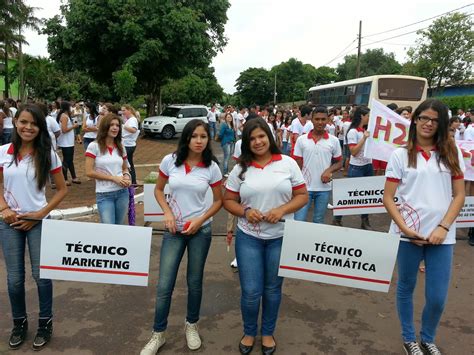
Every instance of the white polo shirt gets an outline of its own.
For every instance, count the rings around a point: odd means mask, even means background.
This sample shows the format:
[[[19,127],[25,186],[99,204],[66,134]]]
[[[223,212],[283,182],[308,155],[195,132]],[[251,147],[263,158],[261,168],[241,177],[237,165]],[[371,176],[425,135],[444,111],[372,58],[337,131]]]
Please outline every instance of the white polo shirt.
[[[233,156],[231,157],[235,160],[238,160],[240,158],[241,154],[241,150],[242,140],[240,139],[235,143]]]
[[[232,193],[239,194],[242,206],[256,209],[265,214],[272,209],[283,205],[291,200],[293,191],[305,187],[305,182],[302,174],[296,162],[291,158],[284,155],[277,154],[272,156],[272,160],[266,165],[262,167],[255,163],[250,165],[244,175],[244,180],[239,179],[239,175],[242,169],[240,164],[236,165],[231,172],[226,184],[226,189]],[[261,239],[273,239],[283,237],[284,224],[282,221],[275,224],[268,223],[263,221],[257,224],[250,224],[246,218],[238,217],[238,227],[245,233]],[[293,214],[289,214],[282,217],[285,219],[293,219]]]
[[[98,123],[98,115],[95,119],[91,119],[91,115],[89,114],[87,114],[86,119],[86,127],[90,128],[97,127]],[[84,133],[84,138],[95,139],[97,136],[97,131],[92,131],[94,132],[88,132]]]
[[[57,139],[57,146],[62,147],[74,147],[74,142],[75,136],[74,129],[71,130],[65,133],[61,132],[60,136]],[[71,128],[73,126],[72,119],[68,117],[67,120],[67,128]],[[59,121],[59,125],[61,126],[61,121]]]
[[[336,126],[333,124],[327,124],[325,128],[325,129],[330,135],[335,136],[336,136]]]
[[[205,201],[205,196],[209,187],[212,188],[221,184],[222,175],[218,165],[213,161],[208,168],[202,162],[192,168],[185,162],[177,168],[175,164],[176,158],[175,154],[168,154],[163,159],[159,168],[159,175],[167,179],[170,189],[170,194],[167,199],[168,204],[175,218],[178,232],[182,231],[185,224],[191,219],[204,215],[207,210],[211,207],[212,203],[208,204]],[[208,218],[203,224],[210,222],[213,218]]]
[[[117,146],[107,148],[105,153],[100,152],[99,146],[97,142],[93,140],[89,145],[85,154],[86,157],[89,157],[95,160],[95,171],[111,176],[123,176],[122,168],[124,160],[127,160],[126,151],[120,152]],[[124,188],[112,181],[96,179],[96,193],[100,193],[117,191]]]
[[[321,180],[321,176],[324,171],[331,166],[332,160],[338,161],[342,159],[342,155],[339,141],[336,137],[325,132],[322,138],[318,140],[313,136],[313,131],[309,132],[309,133],[299,137],[296,142],[293,157],[300,158],[303,160],[302,172],[309,191],[328,191],[332,189],[331,183],[323,183]]]
[[[48,132],[51,138],[53,149],[56,150],[57,146],[56,137],[54,133],[59,131],[61,130],[60,126],[56,120],[55,118],[50,115],[46,116],[46,121]]]
[[[294,118],[292,122],[289,131],[293,133],[294,134],[298,134],[299,136],[310,132],[314,127],[313,128],[313,123],[309,119],[305,122],[304,126],[302,123],[299,118]]]
[[[347,134],[347,145],[350,147],[356,146],[363,137],[364,133],[364,128],[351,128]],[[350,164],[356,166],[362,166],[367,165],[372,163],[372,159],[364,157],[364,150],[365,142],[364,144],[356,156],[351,154],[350,159]]]
[[[132,116],[125,122],[122,128],[122,142],[125,147],[132,147],[136,146],[136,141],[139,135],[140,134],[138,121],[136,117]],[[125,127],[137,128],[135,133],[130,132],[125,129]]]
[[[472,124],[471,124],[466,128],[464,132],[463,139],[469,141],[474,141],[474,123]]]
[[[452,179],[464,179],[463,175],[453,176],[448,168],[443,164],[437,162],[438,152],[433,149],[428,156],[420,147],[417,157],[417,168],[408,167],[408,158],[407,149],[400,147],[392,153],[388,163],[385,175],[388,181],[396,182],[399,184],[397,189],[400,203],[399,209],[408,227],[416,231],[427,238],[443,219],[452,200]],[[454,244],[456,232],[455,222],[453,223],[443,244]],[[389,232],[400,235],[400,229],[392,220]],[[466,171],[461,151],[457,148],[461,170]]]
[[[31,155],[18,158],[18,167],[14,162],[10,165],[14,158],[13,154],[14,150],[13,145],[11,143],[0,146],[0,169],[3,173],[4,181],[3,180],[4,198],[11,210],[19,214],[38,211],[45,207],[47,203],[45,195],[45,188],[38,190],[35,175],[34,161]],[[62,164],[60,159],[53,149],[51,149],[51,168],[50,173],[53,174],[61,173]]]

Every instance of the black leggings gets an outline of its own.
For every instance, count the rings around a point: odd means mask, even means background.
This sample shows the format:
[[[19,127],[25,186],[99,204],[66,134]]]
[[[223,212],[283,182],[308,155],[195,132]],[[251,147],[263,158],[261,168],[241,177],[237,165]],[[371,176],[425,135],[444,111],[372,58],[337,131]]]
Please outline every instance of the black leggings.
[[[125,147],[127,155],[127,157],[130,167],[130,171],[132,183],[134,185],[138,184],[137,183],[136,179],[136,175],[133,160],[133,156],[136,146],[128,146],[130,147]]]
[[[76,175],[74,165],[73,158],[74,160],[74,146],[71,147],[61,147],[63,158],[62,169],[64,177],[64,178],[67,182],[67,172],[69,168],[69,170],[71,174],[72,179],[76,179]]]

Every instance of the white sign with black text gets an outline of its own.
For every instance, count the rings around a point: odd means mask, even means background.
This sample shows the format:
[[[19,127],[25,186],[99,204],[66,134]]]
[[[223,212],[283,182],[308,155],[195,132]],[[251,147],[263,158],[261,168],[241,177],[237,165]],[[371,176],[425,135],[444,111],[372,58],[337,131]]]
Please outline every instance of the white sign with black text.
[[[279,269],[279,276],[376,291],[388,292],[396,259],[400,237],[384,233],[303,222],[286,220]]]
[[[53,220],[44,220],[42,228],[40,267],[40,277],[50,279],[126,285],[144,286],[148,285],[149,268],[152,228],[144,227],[91,223]]]

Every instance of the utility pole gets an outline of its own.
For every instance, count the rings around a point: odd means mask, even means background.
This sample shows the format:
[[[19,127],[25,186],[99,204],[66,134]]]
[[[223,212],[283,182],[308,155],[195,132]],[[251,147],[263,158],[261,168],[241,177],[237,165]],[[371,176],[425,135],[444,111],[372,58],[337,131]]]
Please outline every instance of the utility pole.
[[[359,78],[360,76],[360,66],[361,48],[361,39],[362,25],[362,21],[359,22],[359,26],[358,45],[358,50],[357,59],[356,74],[356,78]]]
[[[274,84],[274,107],[276,104],[276,98],[277,94],[276,89],[276,85],[277,75],[275,71]]]

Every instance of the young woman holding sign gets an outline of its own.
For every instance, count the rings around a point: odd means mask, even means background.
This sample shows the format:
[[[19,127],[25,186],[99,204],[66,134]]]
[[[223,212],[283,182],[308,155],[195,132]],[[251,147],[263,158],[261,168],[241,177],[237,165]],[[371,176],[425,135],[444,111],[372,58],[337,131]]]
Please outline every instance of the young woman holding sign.
[[[449,136],[449,120],[447,107],[439,100],[426,100],[415,110],[410,126],[407,146],[396,149],[391,156],[387,168],[384,195],[384,204],[393,221],[390,227],[391,233],[407,236],[409,240],[401,239],[398,254],[398,266],[397,307],[402,329],[403,345],[407,354],[423,354],[420,348],[427,354],[441,354],[434,343],[436,332],[445,304],[450,280],[456,231],[455,220],[463,206],[465,193],[463,177],[464,165],[460,150]],[[417,344],[413,315],[413,294],[416,284],[419,263],[424,260],[426,268],[425,289],[425,303],[421,323],[421,344]],[[397,209],[394,199],[397,189],[400,205]]]
[[[25,244],[28,243],[33,278],[37,284],[39,300],[39,325],[36,336],[33,342],[33,350],[41,350],[49,341],[52,334],[52,282],[48,279],[41,279],[39,271],[42,219],[47,218],[49,214],[61,201],[65,197],[67,190],[64,178],[61,172],[61,161],[52,148],[51,139],[47,129],[46,119],[41,109],[35,105],[27,105],[20,112],[18,117],[14,119],[15,128],[12,133],[12,143],[6,144],[0,147],[0,210],[3,218],[0,224],[0,238],[7,269],[8,291],[11,305],[14,326],[9,341],[9,347],[14,350],[21,346],[25,339],[28,327],[25,297]],[[48,204],[45,197],[45,186],[51,174],[56,185],[56,192]]]
[[[159,168],[159,175],[155,190],[155,196],[164,213],[164,223],[167,230],[164,234],[161,249],[159,275],[157,290],[155,317],[152,336],[150,340],[141,351],[141,355],[154,355],[165,342],[165,333],[172,295],[180,263],[186,249],[188,256],[187,276],[188,292],[188,299],[185,332],[188,348],[195,351],[201,347],[201,340],[199,335],[197,323],[199,318],[202,294],[203,273],[206,260],[211,243],[211,217],[218,212],[222,204],[222,196],[221,185],[222,175],[211,150],[211,146],[209,126],[201,120],[195,119],[186,124],[179,141],[177,151],[164,157]],[[213,196],[213,202],[210,206],[203,202],[208,188],[212,188]],[[165,198],[164,189],[167,182],[170,188],[169,199]]]
[[[112,224],[123,224],[124,219],[128,210],[129,202],[129,195],[128,188],[131,183],[131,176],[128,170],[127,154],[125,148],[122,144],[122,127],[120,117],[112,113],[108,113],[101,120],[97,134],[97,139],[87,146],[85,168],[87,176],[96,180],[96,199],[101,223]]]
[[[296,162],[291,158],[280,154],[268,124],[261,118],[256,118],[246,122],[242,136],[242,152],[239,162],[233,169],[227,181],[224,199],[224,207],[238,218],[236,238],[236,251],[241,287],[241,309],[244,326],[244,334],[239,344],[239,349],[242,354],[249,354],[252,350],[257,334],[257,323],[261,301],[262,305],[262,323],[261,327],[262,343],[262,353],[273,354],[276,349],[276,343],[273,336],[280,307],[283,278],[278,276],[278,272],[284,225],[281,218],[293,218],[293,214],[308,202],[308,194],[303,176]]]

